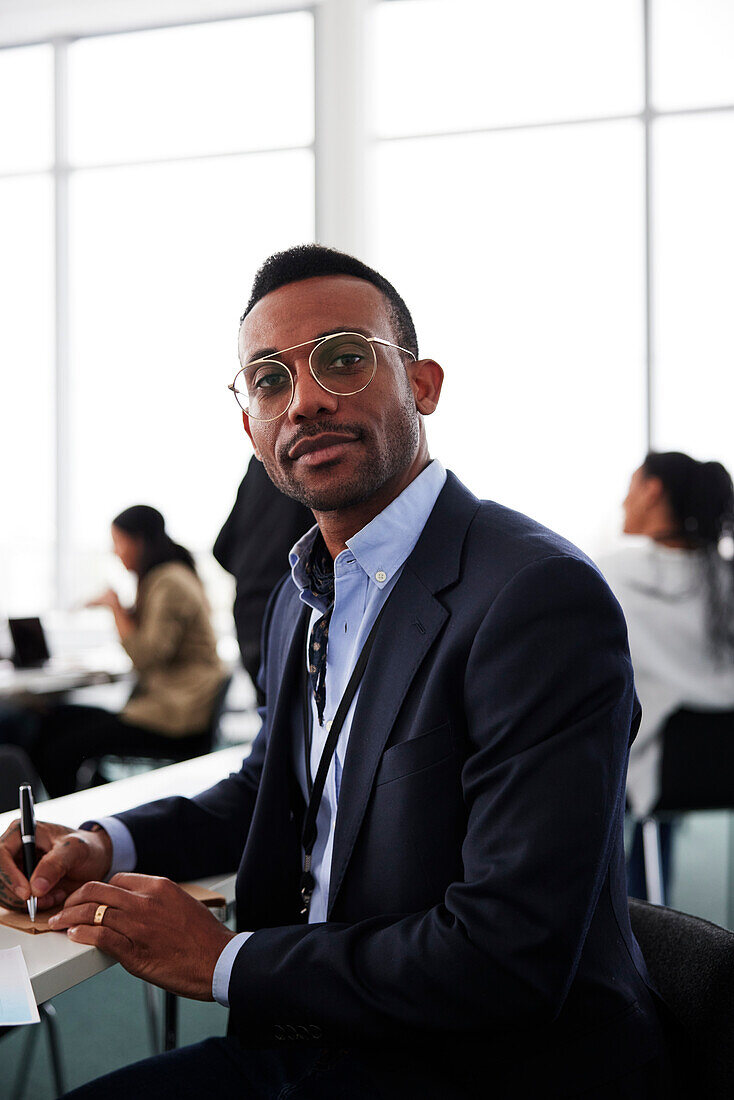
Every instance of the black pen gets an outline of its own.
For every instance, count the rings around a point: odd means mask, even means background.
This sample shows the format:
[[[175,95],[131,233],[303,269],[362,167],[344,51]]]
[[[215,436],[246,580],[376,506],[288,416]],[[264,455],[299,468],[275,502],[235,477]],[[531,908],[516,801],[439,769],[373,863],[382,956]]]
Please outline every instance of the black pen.
[[[24,784],[19,787],[19,794],[21,825],[21,834],[24,868],[26,876],[29,881],[35,869],[37,860],[35,837],[36,829],[32,789],[30,785]],[[37,899],[32,896],[27,901],[28,911],[31,921],[35,922]]]

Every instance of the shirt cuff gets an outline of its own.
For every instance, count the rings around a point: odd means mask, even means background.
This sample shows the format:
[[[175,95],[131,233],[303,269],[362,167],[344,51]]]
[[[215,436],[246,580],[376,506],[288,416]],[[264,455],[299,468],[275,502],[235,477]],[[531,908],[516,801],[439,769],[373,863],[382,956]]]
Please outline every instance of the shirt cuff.
[[[115,873],[133,871],[137,863],[137,855],[133,838],[128,828],[119,819],[112,817],[107,817],[83,822],[79,829],[88,829],[95,824],[100,825],[107,833],[110,838],[112,846],[112,859],[110,869],[106,877],[108,881]]]
[[[244,932],[236,935],[229,941],[218,958],[213,974],[212,989],[212,994],[215,1001],[225,1007],[229,1008],[229,987],[231,975],[235,959],[240,949],[251,936],[253,932]]]

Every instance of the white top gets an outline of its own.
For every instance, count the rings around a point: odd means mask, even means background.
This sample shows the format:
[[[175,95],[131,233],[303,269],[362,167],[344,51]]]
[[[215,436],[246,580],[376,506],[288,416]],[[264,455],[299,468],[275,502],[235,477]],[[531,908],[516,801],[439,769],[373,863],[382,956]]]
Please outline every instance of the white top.
[[[643,815],[653,808],[659,796],[661,756],[660,733],[668,718],[682,706],[704,711],[734,709],[734,661],[716,658],[710,648],[706,627],[706,591],[699,555],[695,552],[663,546],[647,539],[601,559],[598,563],[621,605],[627,621],[636,688],[642,707],[641,726],[630,755],[627,790],[629,801],[636,814]],[[730,563],[721,562],[721,568],[731,568]]]

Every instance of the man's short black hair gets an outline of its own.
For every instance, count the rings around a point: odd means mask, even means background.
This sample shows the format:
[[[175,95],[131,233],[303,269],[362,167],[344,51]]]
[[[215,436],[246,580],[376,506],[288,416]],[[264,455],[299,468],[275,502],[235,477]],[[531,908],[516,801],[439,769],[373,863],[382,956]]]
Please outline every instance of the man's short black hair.
[[[418,357],[418,344],[412,317],[404,301],[390,282],[377,272],[356,258],[340,251],[316,244],[303,244],[272,255],[267,259],[256,274],[249,301],[241,318],[240,324],[259,300],[269,293],[285,285],[314,277],[325,276],[351,276],[369,282],[381,292],[388,302],[397,343]]]

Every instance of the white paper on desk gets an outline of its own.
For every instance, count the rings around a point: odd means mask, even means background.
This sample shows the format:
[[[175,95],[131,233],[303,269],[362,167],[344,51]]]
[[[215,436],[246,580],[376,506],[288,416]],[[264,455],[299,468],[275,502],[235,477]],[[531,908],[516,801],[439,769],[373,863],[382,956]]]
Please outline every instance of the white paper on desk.
[[[0,950],[0,1025],[19,1025],[39,1022],[39,1014],[21,946]]]

